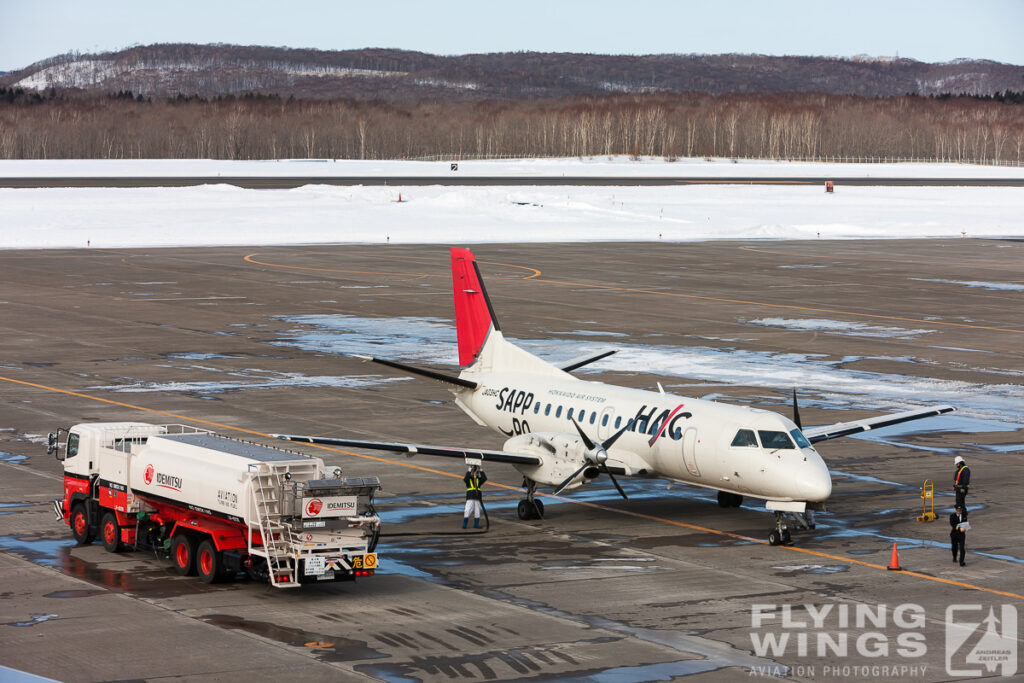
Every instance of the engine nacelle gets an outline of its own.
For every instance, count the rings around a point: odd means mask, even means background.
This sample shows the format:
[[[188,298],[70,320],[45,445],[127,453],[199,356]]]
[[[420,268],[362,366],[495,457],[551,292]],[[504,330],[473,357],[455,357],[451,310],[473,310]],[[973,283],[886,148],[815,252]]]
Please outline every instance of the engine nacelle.
[[[561,433],[538,432],[516,436],[506,441],[502,450],[512,453],[534,456],[541,459],[541,465],[514,465],[522,474],[531,480],[545,486],[558,486],[585,462],[587,448],[579,437]],[[596,466],[585,468],[567,488],[570,489],[582,486],[598,476],[600,472]]]

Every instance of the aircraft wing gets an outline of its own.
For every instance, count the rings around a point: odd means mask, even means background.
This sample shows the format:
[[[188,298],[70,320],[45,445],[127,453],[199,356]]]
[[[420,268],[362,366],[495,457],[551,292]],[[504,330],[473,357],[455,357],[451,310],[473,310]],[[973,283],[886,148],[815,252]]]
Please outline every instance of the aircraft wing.
[[[567,361],[559,367],[563,372],[570,372],[590,364],[614,354],[619,350],[616,349],[609,349],[596,354],[589,354]]]
[[[405,453],[410,457],[417,454],[448,457],[461,459],[476,458],[489,462],[498,462],[525,465],[541,465],[541,459],[535,456],[523,455],[499,451],[472,449],[391,442],[379,442],[327,437],[273,434],[276,438],[288,441],[386,451]]]
[[[952,406],[945,405],[941,406],[918,409],[871,418],[802,429],[803,433],[811,443],[815,443],[893,425],[952,412],[957,409]]]

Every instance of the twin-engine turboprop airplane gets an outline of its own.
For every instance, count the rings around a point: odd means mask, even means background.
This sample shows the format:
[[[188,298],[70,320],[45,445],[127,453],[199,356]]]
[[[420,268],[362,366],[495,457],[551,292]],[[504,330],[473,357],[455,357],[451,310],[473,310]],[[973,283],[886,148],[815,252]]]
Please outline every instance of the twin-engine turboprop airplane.
[[[524,475],[525,498],[518,503],[520,519],[542,518],[543,502],[535,497],[537,485],[554,487],[555,494],[582,486],[605,473],[623,498],[629,500],[614,475],[665,479],[716,490],[721,507],[740,506],[744,496],[766,500],[766,508],[775,512],[776,523],[768,538],[773,545],[790,542],[787,516],[808,527],[805,511],[820,506],[832,493],[829,470],[812,443],[953,411],[952,406],[939,406],[802,430],[794,391],[794,420],[766,410],[586,381],[569,372],[609,355],[612,351],[555,366],[504,340],[471,250],[452,247],[451,256],[460,371],[457,376],[374,357],[362,357],[403,372],[441,382],[455,394],[455,403],[478,423],[510,437],[500,451],[310,436],[275,435],[282,439],[330,445],[508,463]]]

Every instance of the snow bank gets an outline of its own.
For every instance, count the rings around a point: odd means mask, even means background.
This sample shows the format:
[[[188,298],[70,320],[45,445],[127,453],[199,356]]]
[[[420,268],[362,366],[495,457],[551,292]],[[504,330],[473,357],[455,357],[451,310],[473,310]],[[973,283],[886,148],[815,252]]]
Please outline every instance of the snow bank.
[[[806,239],[995,237],[1024,236],[1024,187],[839,186],[829,195],[818,185],[678,185],[657,187],[509,186],[343,186],[311,185],[289,190],[250,190],[217,184],[179,188],[0,189],[0,248],[128,247],[337,243],[438,243],[594,241],[686,241],[728,239]],[[230,162],[194,161],[0,161],[0,175],[38,176],[173,175],[232,175],[391,174],[428,175],[448,171],[447,164],[420,162]],[[638,163],[617,159],[609,161],[547,160],[464,162],[455,174],[535,175],[651,175],[688,170],[694,175],[708,175],[718,170],[748,175],[821,174],[828,165],[646,161]],[[1018,169],[908,165],[852,165],[857,173],[893,177],[912,170],[920,176],[1022,172]]]

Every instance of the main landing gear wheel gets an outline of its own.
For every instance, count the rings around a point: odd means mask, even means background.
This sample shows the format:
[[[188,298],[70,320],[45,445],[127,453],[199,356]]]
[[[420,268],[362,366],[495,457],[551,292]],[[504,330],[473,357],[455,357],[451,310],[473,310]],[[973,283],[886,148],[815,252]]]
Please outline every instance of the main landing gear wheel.
[[[95,537],[89,526],[84,505],[80,503],[73,506],[70,513],[70,526],[73,537],[79,545],[87,545],[92,543]]]
[[[122,550],[121,533],[115,514],[112,512],[106,512],[103,517],[100,525],[101,535],[104,547],[109,552],[114,553],[118,553]]]
[[[517,515],[520,520],[542,519],[544,515],[544,506],[542,501],[535,498],[536,482],[524,477],[523,485],[526,490],[526,498],[519,501],[517,508]]]
[[[544,512],[544,506],[542,501],[535,499],[531,500],[527,499],[523,499],[518,502],[517,511],[518,518],[522,520],[542,519]]]
[[[195,549],[195,545],[192,539],[186,534],[179,534],[173,538],[171,546],[171,556],[178,574],[184,576],[193,576],[196,574]]]
[[[743,496],[723,491],[718,491],[718,505],[723,508],[732,507],[741,507],[743,500]]]

